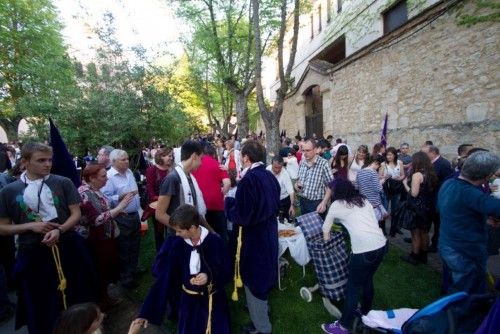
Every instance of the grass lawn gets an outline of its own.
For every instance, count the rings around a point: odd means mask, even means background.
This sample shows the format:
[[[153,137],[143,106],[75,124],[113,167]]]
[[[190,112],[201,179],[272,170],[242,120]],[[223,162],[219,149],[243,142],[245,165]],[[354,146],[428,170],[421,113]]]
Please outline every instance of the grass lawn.
[[[382,309],[406,307],[419,308],[438,298],[439,294],[440,275],[428,266],[413,266],[402,261],[399,256],[403,253],[392,245],[375,277],[375,290],[374,309]],[[313,300],[310,304],[302,300],[299,295],[299,289],[303,286],[313,286],[315,282],[315,274],[312,264],[306,266],[306,276],[302,279],[302,268],[286,256],[291,264],[282,281],[283,292],[276,288],[272,293],[270,298],[271,318],[273,326],[273,332],[278,334],[287,333],[321,333],[320,324],[334,320],[324,308],[319,292],[313,293]],[[239,289],[240,300],[236,303],[229,300],[233,333],[239,333],[239,326],[249,321],[248,313],[244,308],[244,289]],[[140,264],[149,269],[155,257],[154,241],[152,227],[150,223],[150,231],[142,238]],[[131,296],[138,301],[142,301],[153,281],[152,275],[144,275],[141,279],[139,288],[131,292]],[[175,325],[167,322],[165,327],[175,334]],[[227,288],[228,299],[231,299],[232,285]]]

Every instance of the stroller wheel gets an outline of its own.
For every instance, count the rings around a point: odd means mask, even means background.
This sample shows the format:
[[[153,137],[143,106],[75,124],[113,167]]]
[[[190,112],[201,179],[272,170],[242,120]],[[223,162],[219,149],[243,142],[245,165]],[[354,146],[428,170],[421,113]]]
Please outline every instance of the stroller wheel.
[[[306,287],[302,287],[299,292],[302,299],[303,299],[307,302],[311,302],[312,300],[312,294],[310,290]]]

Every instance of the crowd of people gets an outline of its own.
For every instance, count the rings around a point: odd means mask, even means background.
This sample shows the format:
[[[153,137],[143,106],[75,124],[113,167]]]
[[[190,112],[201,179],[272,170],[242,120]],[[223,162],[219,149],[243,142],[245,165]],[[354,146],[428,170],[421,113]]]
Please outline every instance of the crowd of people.
[[[0,147],[0,321],[12,317],[14,306],[6,294],[13,281],[18,292],[16,311],[16,329],[26,325],[31,334],[67,333],[68,326],[82,327],[81,333],[92,333],[100,329],[103,310],[122,302],[116,290],[137,288],[138,277],[150,269],[139,266],[141,221],[151,220],[157,255],[152,271],[155,280],[129,332],[134,334],[150,323],[160,325],[165,317],[176,321],[178,333],[230,333],[231,328],[225,287],[233,281],[234,289],[230,299],[239,300],[238,288],[243,288],[251,322],[240,327],[243,333],[271,333],[273,328],[269,315],[269,297],[278,277],[278,221],[293,223],[296,216],[316,212],[325,220],[322,227],[324,241],[330,240],[333,224],[343,224],[350,240],[349,272],[341,319],[320,326],[325,333],[348,333],[356,317],[365,314],[371,309],[374,298],[373,278],[388,249],[388,239],[396,238],[405,229],[410,231],[411,252],[401,259],[413,265],[427,264],[429,252],[439,252],[443,265],[442,294],[458,292],[481,293],[487,290],[486,259],[499,251],[500,199],[497,181],[500,176],[500,157],[495,153],[466,143],[458,146],[458,157],[451,162],[441,155],[439,148],[428,140],[411,155],[411,146],[404,142],[396,147],[374,143],[371,153],[367,144],[352,148],[341,139],[309,137],[282,138],[282,148],[277,152],[265,152],[263,136],[252,135],[242,139],[212,135],[188,139],[179,148],[155,144],[141,151],[148,165],[143,171],[145,188],[141,190],[142,178],[130,169],[129,153],[103,144],[95,159],[88,153],[81,174],[82,184],[78,187],[67,177],[51,174],[53,148],[42,143],[26,143],[20,148],[4,146]]]

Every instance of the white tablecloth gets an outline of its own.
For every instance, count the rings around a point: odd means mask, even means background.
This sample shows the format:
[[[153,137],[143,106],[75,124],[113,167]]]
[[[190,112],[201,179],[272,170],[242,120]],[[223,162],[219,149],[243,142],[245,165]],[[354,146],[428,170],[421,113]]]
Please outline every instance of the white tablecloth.
[[[297,233],[295,235],[288,237],[279,237],[279,257],[281,257],[288,248],[292,257],[297,264],[304,266],[310,261],[310,256],[307,247],[306,241],[302,232],[301,228],[293,225],[289,224],[278,223],[278,231],[283,230],[293,230]]]

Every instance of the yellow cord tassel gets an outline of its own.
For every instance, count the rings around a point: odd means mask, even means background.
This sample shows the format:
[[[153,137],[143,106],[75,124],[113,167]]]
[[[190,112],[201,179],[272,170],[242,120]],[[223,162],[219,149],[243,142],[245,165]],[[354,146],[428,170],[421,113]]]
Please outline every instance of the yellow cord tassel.
[[[487,281],[489,285],[493,288],[495,285],[495,281],[494,276],[490,273],[492,272],[487,271]]]
[[[213,300],[213,296],[214,292],[212,290],[213,287],[211,283],[207,285],[208,293],[208,313],[207,326],[205,334],[210,334],[212,333],[211,329],[212,325],[212,316]]]
[[[240,226],[239,228],[237,242],[237,247],[235,260],[234,281],[234,289],[232,295],[232,300],[234,301],[238,301],[238,294],[237,289],[243,287],[243,284],[240,273],[240,259],[242,243],[242,227]]]
[[[58,275],[59,281],[58,290],[61,291],[62,296],[63,300],[63,305],[64,309],[67,309],[67,305],[65,291],[67,286],[67,282],[63,272],[59,249],[57,245],[54,245],[51,249],[53,256]]]

